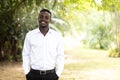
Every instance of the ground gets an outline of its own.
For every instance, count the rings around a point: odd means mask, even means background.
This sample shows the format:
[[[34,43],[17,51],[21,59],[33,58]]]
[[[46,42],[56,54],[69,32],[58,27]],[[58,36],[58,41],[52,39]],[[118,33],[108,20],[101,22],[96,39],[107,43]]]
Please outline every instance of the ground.
[[[24,77],[25,77],[23,72],[21,64],[23,63],[21,62],[8,62],[4,61],[6,62],[1,62],[0,65],[0,80],[25,80]]]
[[[59,80],[120,80],[119,73],[120,75],[120,58],[110,58],[106,56],[106,51],[90,50],[80,50],[81,53],[77,52],[74,51],[74,55],[72,51],[66,51],[65,54],[65,68]],[[0,80],[25,80],[25,78],[22,67],[22,62],[0,62]]]

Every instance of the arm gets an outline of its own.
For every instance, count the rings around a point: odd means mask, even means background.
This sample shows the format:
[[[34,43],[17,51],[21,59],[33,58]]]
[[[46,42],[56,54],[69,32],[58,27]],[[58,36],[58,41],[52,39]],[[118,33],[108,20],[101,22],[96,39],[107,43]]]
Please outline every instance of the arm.
[[[57,53],[56,64],[56,73],[59,77],[60,76],[64,68],[64,56],[63,43],[62,36],[60,36],[60,39],[57,47],[57,51],[58,55]]]
[[[23,63],[23,69],[25,74],[28,74],[30,70],[30,45],[28,37],[28,34],[27,34],[25,39],[22,53]]]

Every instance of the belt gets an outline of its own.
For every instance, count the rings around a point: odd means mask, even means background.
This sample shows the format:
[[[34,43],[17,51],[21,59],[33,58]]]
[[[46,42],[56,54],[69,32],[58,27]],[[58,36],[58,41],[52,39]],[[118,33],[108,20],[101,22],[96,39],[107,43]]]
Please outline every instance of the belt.
[[[31,69],[31,71],[35,73],[39,73],[41,75],[45,75],[51,73],[55,73],[55,69],[49,70],[39,70]]]

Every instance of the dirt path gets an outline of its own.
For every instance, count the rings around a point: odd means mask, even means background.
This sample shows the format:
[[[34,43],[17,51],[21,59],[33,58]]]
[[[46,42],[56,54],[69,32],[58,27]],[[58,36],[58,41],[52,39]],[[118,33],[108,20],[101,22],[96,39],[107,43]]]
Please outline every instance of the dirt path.
[[[116,65],[110,64],[117,67],[113,68],[111,68],[105,69],[107,68],[103,69],[105,68],[94,69],[94,66],[93,69],[89,70],[78,70],[72,69],[74,70],[67,70],[66,68],[64,72],[67,73],[62,76],[64,79],[61,80],[120,80],[120,75],[119,77],[120,71],[120,65]],[[66,55],[65,58],[66,56],[65,63],[66,64],[75,63],[76,64],[88,62],[92,62],[93,61],[99,62],[100,59],[99,58],[89,59],[85,59],[75,58],[74,56],[70,55]],[[105,60],[113,60],[106,57],[107,59]],[[105,59],[103,55],[101,58]],[[119,60],[120,62],[120,59]],[[102,66],[102,63],[101,64]]]
[[[0,80],[25,80],[24,75],[21,64],[23,63],[20,62],[16,63],[10,62],[4,62],[3,64],[3,61],[0,65]]]
[[[61,80],[120,80],[119,73],[120,75],[120,68],[117,68],[120,66],[118,65],[116,66],[119,66],[116,68],[110,69],[100,69],[84,70],[79,70],[72,68],[74,69],[70,70],[66,68],[65,68],[63,73],[60,79]],[[25,78],[22,67],[22,62],[14,63],[7,62],[3,62],[1,63],[0,64],[0,80],[25,80]],[[80,64],[78,63],[83,63],[87,61],[88,61],[90,60],[82,59],[83,60],[75,58],[72,56],[68,54],[66,55],[65,56],[65,63],[66,65],[71,63]]]

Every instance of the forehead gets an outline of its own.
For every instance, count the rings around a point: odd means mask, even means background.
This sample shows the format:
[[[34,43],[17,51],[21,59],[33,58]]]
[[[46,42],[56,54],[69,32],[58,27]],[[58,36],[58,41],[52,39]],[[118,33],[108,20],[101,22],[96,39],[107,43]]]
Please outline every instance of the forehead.
[[[45,15],[48,16],[51,16],[49,12],[45,11],[41,12],[40,11],[39,16]]]

